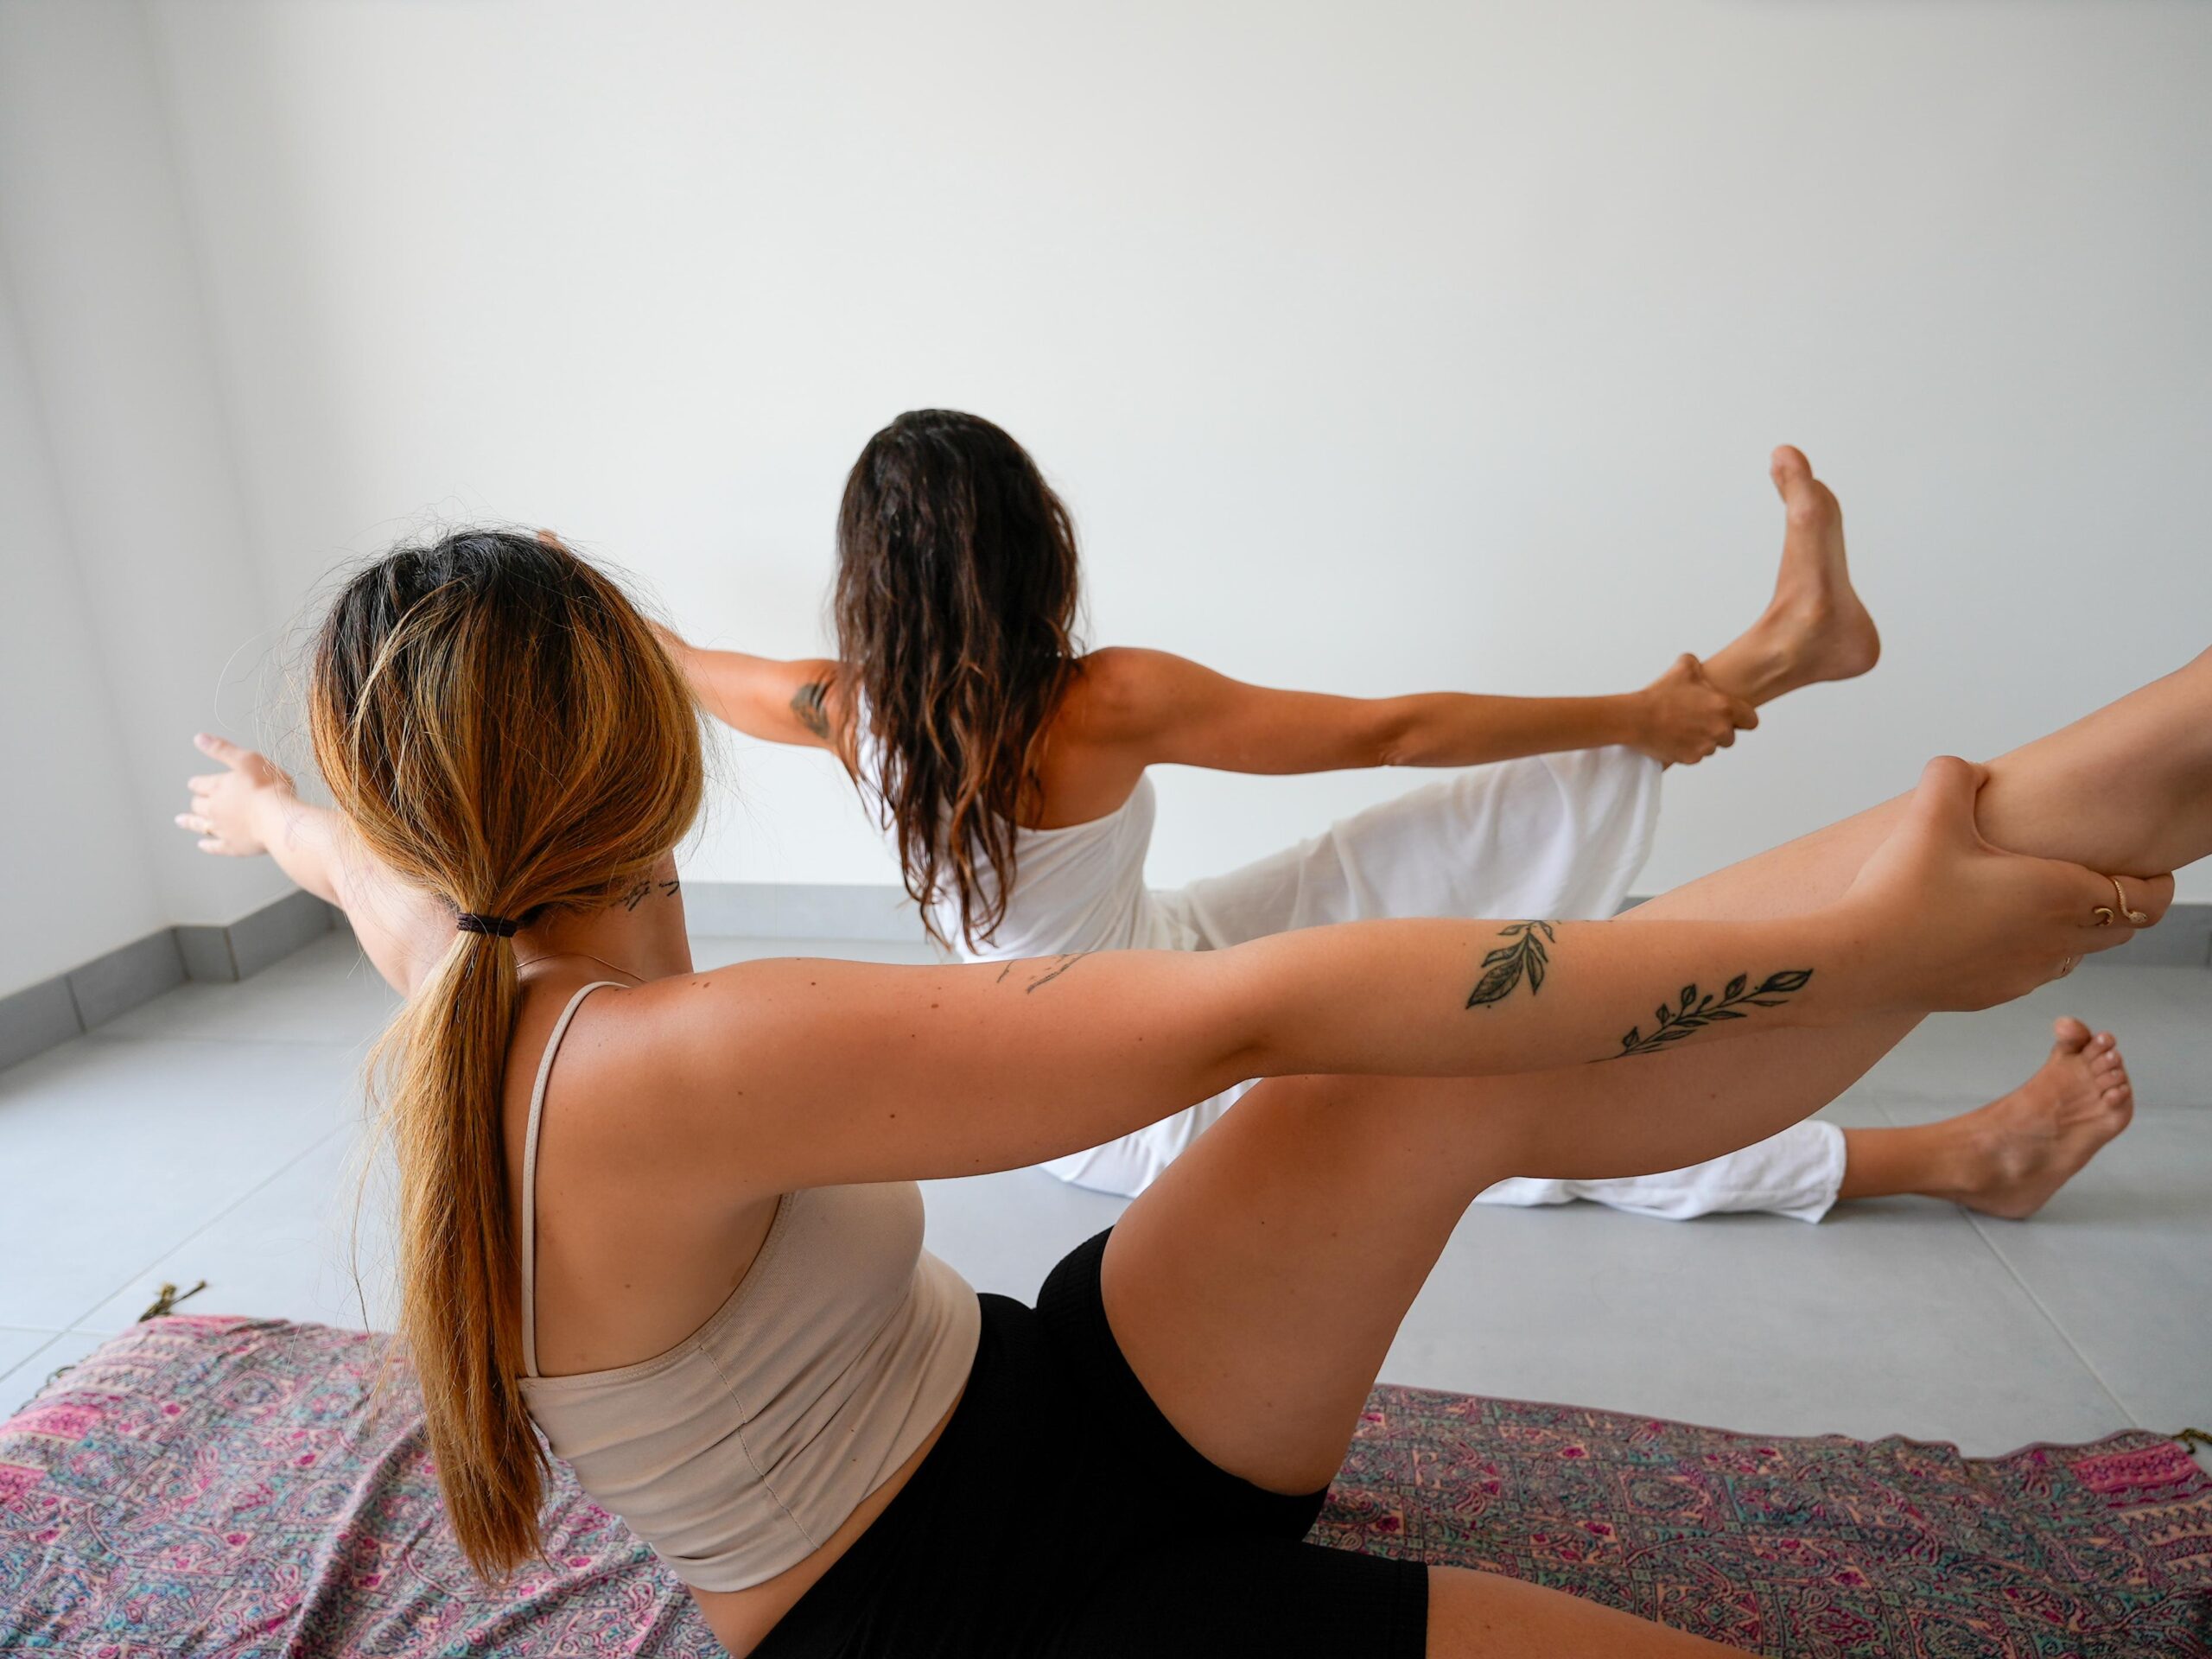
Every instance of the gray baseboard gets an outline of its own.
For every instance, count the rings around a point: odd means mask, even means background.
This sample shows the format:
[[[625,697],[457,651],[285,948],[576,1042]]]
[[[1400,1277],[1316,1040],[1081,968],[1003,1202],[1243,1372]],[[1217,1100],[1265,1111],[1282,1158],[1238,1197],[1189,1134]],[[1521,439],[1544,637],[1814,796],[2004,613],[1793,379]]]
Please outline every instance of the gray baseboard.
[[[189,979],[231,983],[250,977],[331,930],[340,912],[309,893],[296,891],[226,926],[182,925],[174,928]]]
[[[85,1033],[189,980],[229,982],[249,977],[330,930],[336,912],[308,893],[296,891],[228,925],[188,925],[166,928],[105,953],[86,964],[0,998],[0,1068],[4,1068]]]

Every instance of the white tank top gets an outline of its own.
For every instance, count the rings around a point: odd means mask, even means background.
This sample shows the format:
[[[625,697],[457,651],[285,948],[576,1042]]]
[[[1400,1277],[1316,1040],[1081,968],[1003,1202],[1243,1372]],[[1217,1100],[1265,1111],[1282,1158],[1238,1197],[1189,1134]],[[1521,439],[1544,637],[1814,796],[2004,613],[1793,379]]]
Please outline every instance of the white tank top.
[[[1145,866],[1156,816],[1156,795],[1149,776],[1142,776],[1127,800],[1114,811],[1082,823],[1054,829],[1017,828],[1014,846],[1016,885],[998,928],[988,940],[970,942],[963,935],[957,895],[944,892],[930,908],[940,933],[969,962],[1046,957],[1084,950],[1196,948],[1197,935],[1161,905],[1144,882]],[[880,806],[880,750],[862,718],[857,744],[864,790],[876,796],[878,824],[889,834],[891,823]],[[997,893],[997,873],[986,865],[977,872],[982,897]]]
[[[579,989],[556,1024],[537,1077],[526,1130],[519,1251],[524,1398],[533,1420],[591,1497],[625,1522],[685,1583],[706,1591],[738,1591],[768,1580],[810,1555],[921,1445],[964,1387],[976,1350],[981,1313],[975,1293],[954,1270],[923,1249],[924,1212],[918,1187],[911,1182],[804,1189],[785,1195],[754,1261],[730,1297],[698,1330],[662,1355],[620,1369],[552,1377],[537,1375],[534,1298],[535,1191],[538,1132],[553,1058],[582,999],[606,981]]]

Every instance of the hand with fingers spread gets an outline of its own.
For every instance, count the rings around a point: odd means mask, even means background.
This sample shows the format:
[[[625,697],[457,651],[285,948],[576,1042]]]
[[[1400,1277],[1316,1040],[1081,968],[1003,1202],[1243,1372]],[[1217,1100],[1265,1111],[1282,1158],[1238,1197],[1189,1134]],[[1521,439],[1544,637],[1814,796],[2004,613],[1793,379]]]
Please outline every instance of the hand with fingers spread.
[[[294,800],[294,785],[290,777],[264,755],[214,735],[201,733],[194,737],[195,747],[223,766],[223,771],[193,777],[187,781],[192,796],[190,810],[175,817],[176,825],[199,836],[201,851],[226,856],[256,856],[268,852],[271,810]]]
[[[1987,773],[1953,756],[1930,760],[1898,826],[1864,865],[1841,902],[1857,920],[1859,942],[1897,976],[1900,1005],[1921,1009],[1972,1010],[2009,1001],[2072,970],[2084,956],[2122,944],[2164,915],[2174,893],[2171,877],[2115,877],[2068,862],[2005,853],[1981,838],[1974,818],[1975,798]]]
[[[1754,729],[1759,721],[1752,704],[1713,685],[1696,657],[1685,653],[1662,677],[1637,695],[1642,728],[1632,747],[1665,764],[1693,765],[1720,748],[1732,747],[1737,731]]]

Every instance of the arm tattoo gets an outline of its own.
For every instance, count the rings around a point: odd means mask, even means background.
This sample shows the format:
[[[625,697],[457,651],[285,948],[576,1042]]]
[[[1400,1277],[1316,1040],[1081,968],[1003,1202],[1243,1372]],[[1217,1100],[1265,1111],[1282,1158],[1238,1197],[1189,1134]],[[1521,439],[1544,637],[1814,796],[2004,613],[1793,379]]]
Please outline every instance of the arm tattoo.
[[[1540,920],[1517,922],[1501,930],[1499,937],[1511,942],[1491,951],[1484,959],[1484,973],[1466,1000],[1467,1009],[1503,1001],[1525,977],[1532,997],[1539,991],[1548,966],[1548,944],[1556,943],[1552,924]]]
[[[1053,959],[1053,964],[1043,972],[1032,979],[1025,987],[1025,994],[1032,993],[1065,974],[1092,951],[1079,951],[1068,953]]]
[[[799,688],[793,695],[790,702],[791,709],[802,726],[818,740],[828,741],[834,735],[824,702],[828,685],[822,682],[811,682]]]
[[[1749,976],[1740,974],[1729,982],[1717,1001],[1712,994],[1700,995],[1695,983],[1683,986],[1679,993],[1679,1006],[1661,1005],[1655,1011],[1655,1027],[1649,1035],[1634,1027],[1622,1038],[1619,1052],[1607,1058],[1654,1052],[1717,1021],[1745,1019],[1744,1007],[1773,1007],[1808,984],[1815,970],[1807,969],[1775,972],[1755,988],[1747,988]]]

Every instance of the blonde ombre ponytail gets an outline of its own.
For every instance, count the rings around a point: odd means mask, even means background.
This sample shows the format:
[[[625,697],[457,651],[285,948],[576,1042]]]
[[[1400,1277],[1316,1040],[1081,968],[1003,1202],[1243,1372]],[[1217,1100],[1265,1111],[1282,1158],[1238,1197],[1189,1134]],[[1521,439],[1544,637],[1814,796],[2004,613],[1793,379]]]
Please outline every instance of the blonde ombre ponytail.
[[[552,910],[598,908],[646,875],[688,829],[701,800],[702,767],[696,711],[683,681],[645,623],[613,581],[563,548],[524,531],[467,531],[392,553],[356,575],[339,595],[319,635],[310,689],[309,723],[316,758],[338,804],[380,861],[465,913],[530,922]],[[537,1554],[544,1457],[522,1399],[519,1287],[503,1123],[507,1058],[518,997],[516,954],[509,938],[458,929],[446,954],[378,1045],[372,1073],[398,1166],[401,1331],[421,1382],[431,1447],[448,1512],[462,1549],[480,1573],[499,1577]]]

